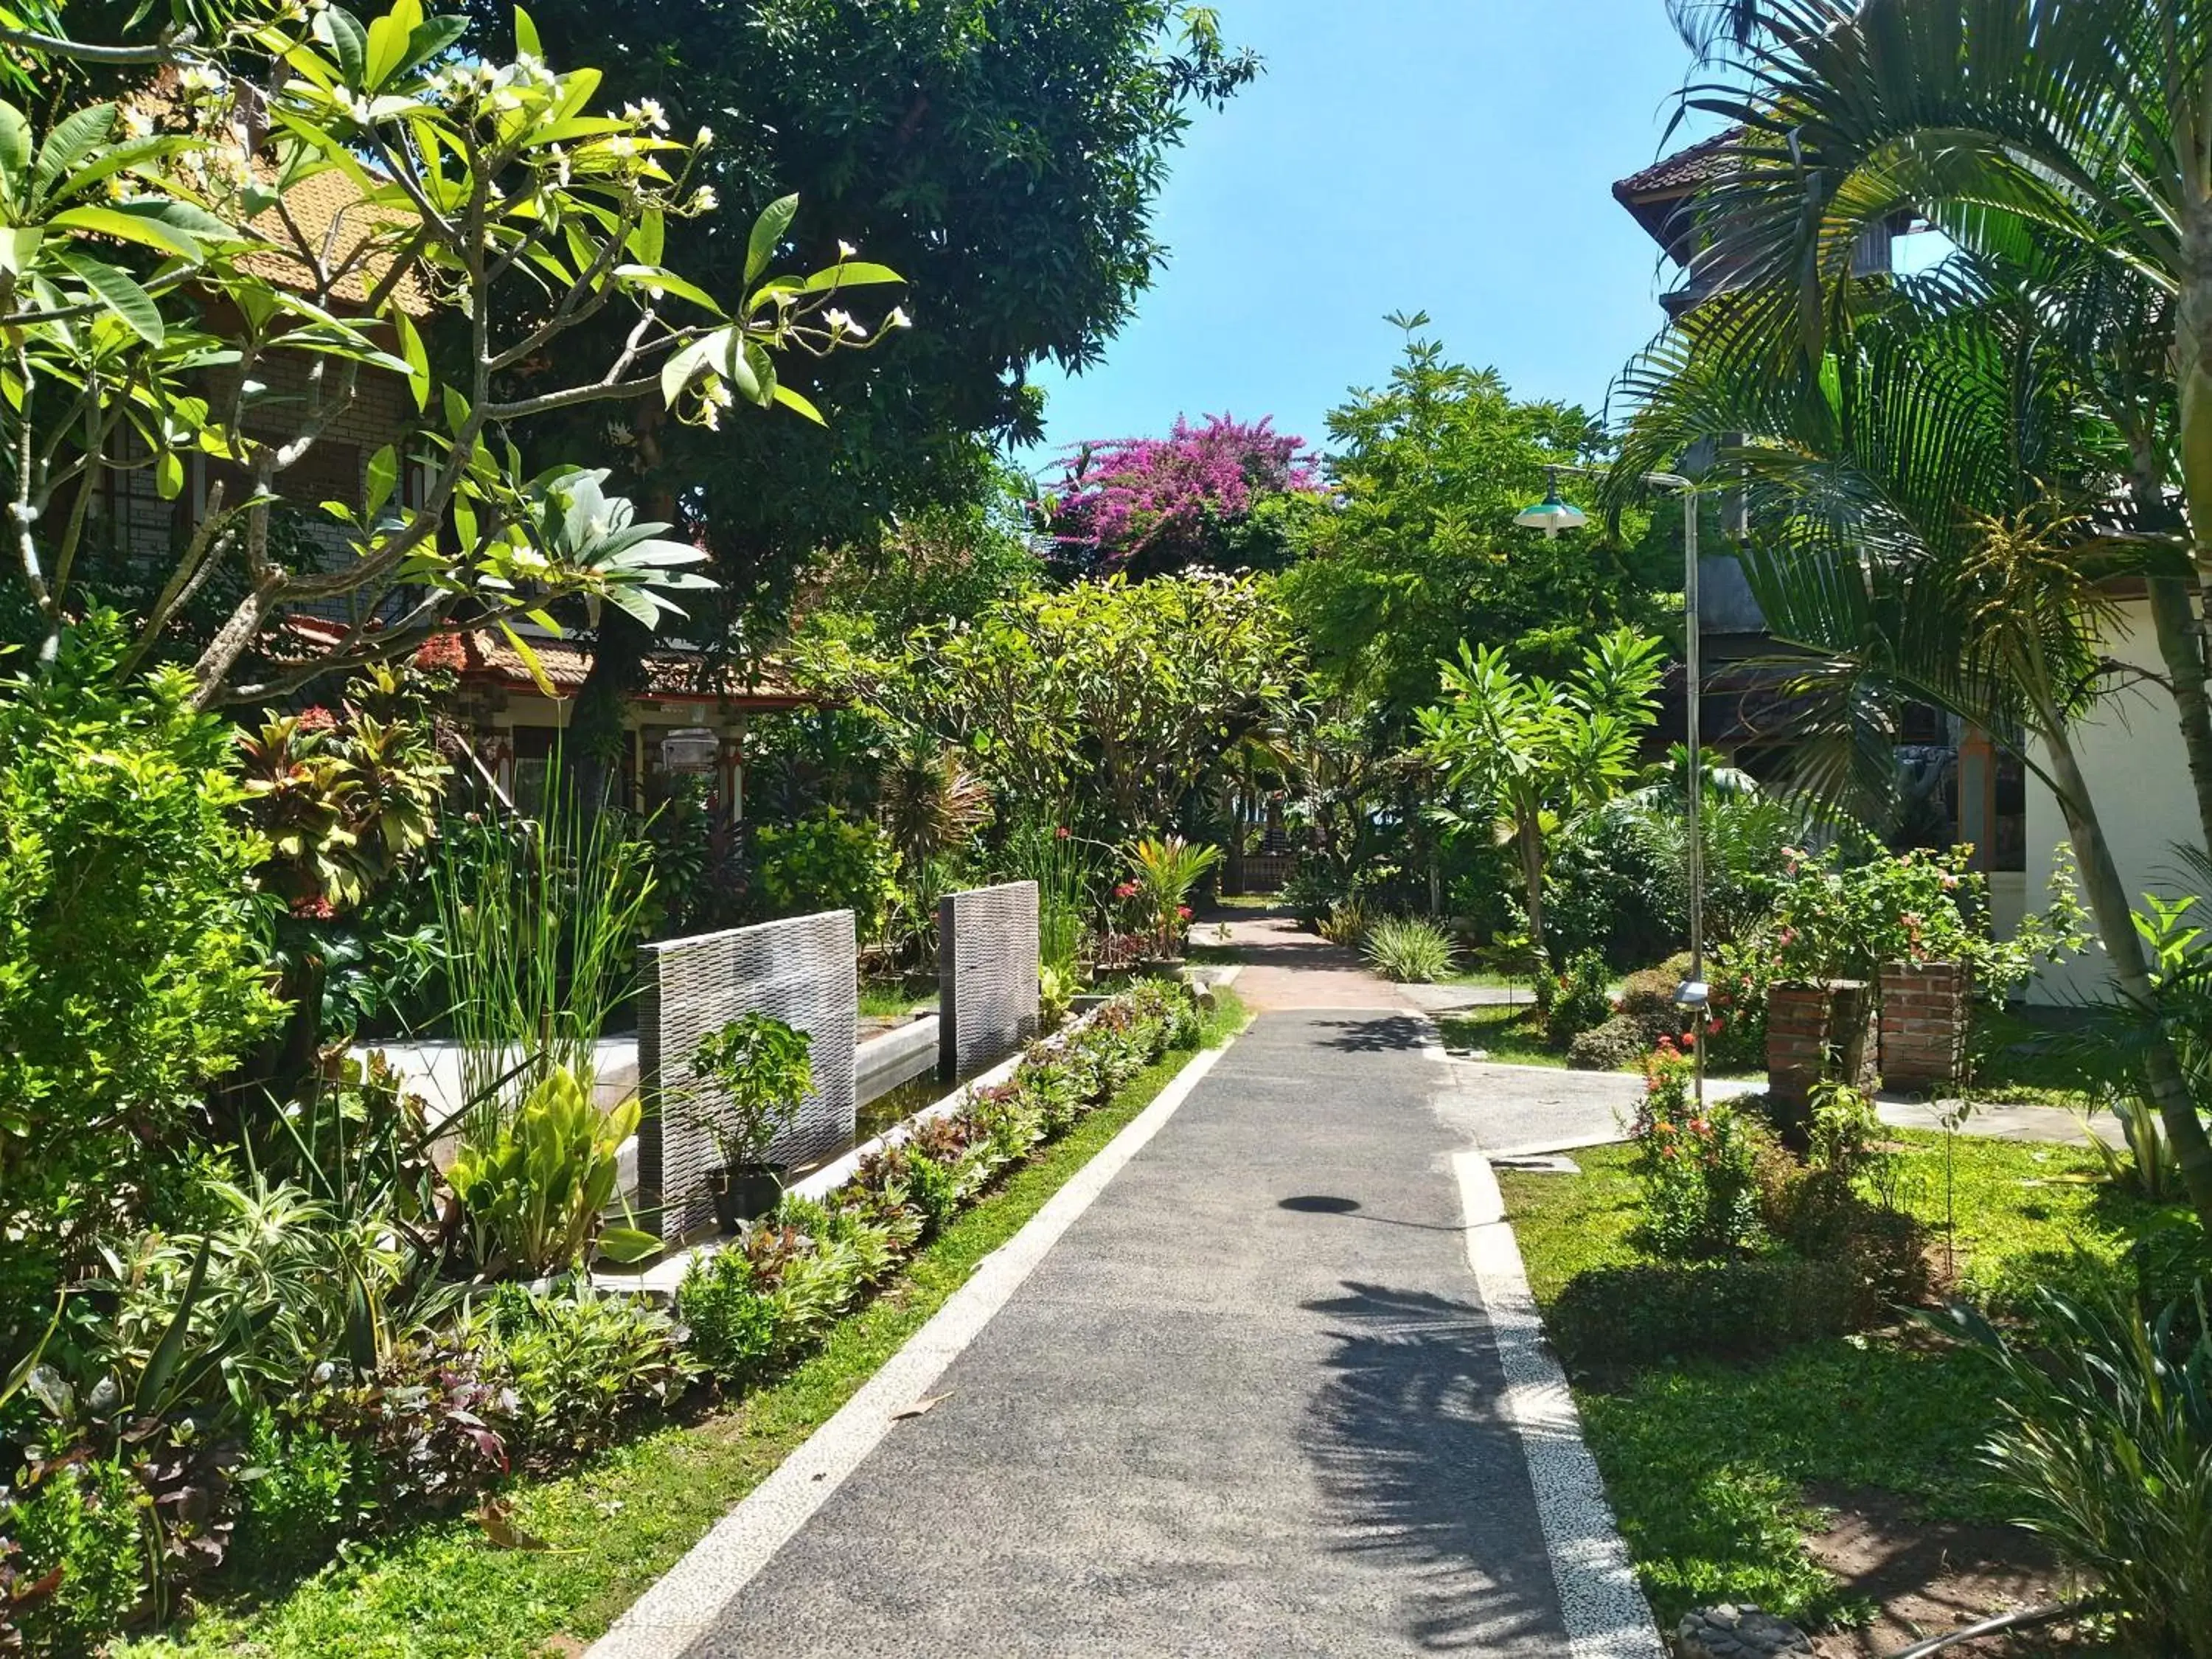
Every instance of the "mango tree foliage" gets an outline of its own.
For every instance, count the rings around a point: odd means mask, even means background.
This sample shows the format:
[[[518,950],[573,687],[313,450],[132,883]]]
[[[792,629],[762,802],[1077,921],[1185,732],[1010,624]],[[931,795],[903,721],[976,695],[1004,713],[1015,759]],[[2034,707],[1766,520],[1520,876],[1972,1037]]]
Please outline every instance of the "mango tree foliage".
[[[553,69],[520,12],[513,61],[488,60],[466,41],[467,21],[401,0],[380,17],[255,1],[216,19],[118,42],[83,42],[0,21],[0,41],[42,94],[74,89],[86,65],[146,70],[122,95],[76,106],[42,95],[37,118],[0,103],[0,426],[17,577],[52,653],[84,600],[76,579],[92,506],[112,476],[143,471],[164,500],[183,495],[196,459],[209,468],[190,536],[149,602],[123,672],[137,670],[182,608],[211,583],[239,595],[192,663],[196,703],[270,697],[331,669],[398,653],[453,620],[499,623],[524,615],[550,627],[556,602],[611,603],[652,623],[704,580],[684,568],[702,556],[571,469],[528,474],[519,446],[532,420],[590,404],[653,398],[683,420],[713,426],[737,400],[819,416],[778,377],[778,356],[830,354],[869,334],[834,301],[845,289],[896,282],[887,268],[842,257],[810,275],[770,275],[798,206],[782,197],[755,224],[720,301],[662,263],[670,224],[712,212],[714,193],[691,182],[706,134],[679,143],[649,103],[603,109],[597,70]],[[324,504],[327,532],[298,547],[271,532],[282,488],[362,406],[374,376],[403,382],[417,419],[367,461],[364,488]],[[303,608],[356,617],[329,648],[288,662],[278,622]],[[614,330],[607,350],[580,361],[568,337],[601,321]],[[251,684],[234,677],[253,647],[276,648],[274,671]],[[307,212],[307,187],[349,199],[337,214]]]
[[[1464,639],[1506,646],[1526,667],[1554,672],[1570,670],[1588,642],[1606,627],[1646,614],[1646,586],[1632,558],[1592,536],[1550,541],[1513,525],[1514,514],[1544,493],[1547,464],[1579,461],[1595,453],[1595,428],[1583,410],[1558,404],[1518,402],[1497,374],[1449,361],[1440,343],[1419,333],[1428,319],[1420,314],[1398,320],[1408,331],[1405,356],[1382,388],[1357,392],[1328,417],[1337,510],[1314,514],[1304,529],[1303,556],[1284,574],[1283,600],[1312,649],[1319,686],[1355,711],[1375,703],[1379,738],[1397,744],[1412,737],[1413,712],[1434,698],[1437,665]]]
[[[1002,803],[1037,811],[1069,804],[1111,837],[1166,826],[1221,753],[1287,700],[1299,668],[1285,620],[1267,586],[1255,579],[1194,572],[1133,584],[1120,577],[1004,599],[969,622],[916,630],[889,652],[871,647],[866,639],[817,635],[803,644],[803,667],[818,684],[862,701],[896,725],[929,732],[966,750]]]
[[[1634,777],[1641,737],[1657,718],[1654,700],[1663,671],[1661,641],[1626,627],[1612,630],[1585,652],[1577,672],[1565,683],[1515,673],[1502,647],[1461,645],[1457,661],[1443,665],[1443,701],[1419,714],[1429,757],[1466,804],[1439,808],[1449,823],[1496,833],[1513,847],[1522,880],[1531,943],[1540,956],[1545,949],[1543,884],[1547,842],[1616,793]]]
[[[1257,58],[1224,45],[1212,8],[1169,0],[733,0],[726,5],[670,4],[664,0],[534,0],[532,15],[553,57],[600,65],[611,100],[657,100],[678,132],[710,122],[718,137],[697,172],[732,212],[750,213],[795,189],[809,205],[797,244],[823,264],[838,237],[894,265],[911,283],[914,331],[879,359],[795,362],[791,372],[832,421],[828,433],[787,421],[640,432],[634,484],[643,500],[678,494],[715,558],[732,621],[779,615],[798,564],[822,545],[864,543],[926,507],[957,507],[990,494],[994,449],[1040,435],[1042,403],[1030,374],[1043,361],[1077,369],[1096,364],[1165,258],[1151,218],[1170,161],[1199,108],[1222,106],[1258,71]],[[728,306],[739,300],[724,224],[698,218],[671,223],[667,257]],[[491,40],[507,23],[507,0],[470,0]],[[600,441],[595,422],[565,422],[580,460]]]

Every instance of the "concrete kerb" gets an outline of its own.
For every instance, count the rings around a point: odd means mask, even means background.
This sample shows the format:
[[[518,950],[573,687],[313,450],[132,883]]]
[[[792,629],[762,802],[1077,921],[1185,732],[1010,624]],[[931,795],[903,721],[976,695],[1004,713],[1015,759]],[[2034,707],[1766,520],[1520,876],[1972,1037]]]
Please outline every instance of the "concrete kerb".
[[[1196,1054],[1148,1106],[1066,1182],[1011,1239],[978,1264],[970,1278],[870,1380],[659,1580],[587,1651],[586,1659],[672,1659],[720,1626],[726,1607],[890,1431],[897,1413],[912,1406],[980,1334],[1061,1237],[1130,1160],[1158,1133],[1234,1042]]]
[[[1461,1193],[1468,1263],[1476,1278],[1505,1385],[1498,1407],[1522,1449],[1573,1659],[1666,1659],[1667,1650],[1635,1575],[1633,1561],[1616,1522],[1563,1372],[1545,1342],[1540,1319],[1492,1166],[1483,1149],[1471,1149],[1453,1156],[1453,1167]],[[1426,1045],[1434,1060],[1452,1062],[1439,1039]]]

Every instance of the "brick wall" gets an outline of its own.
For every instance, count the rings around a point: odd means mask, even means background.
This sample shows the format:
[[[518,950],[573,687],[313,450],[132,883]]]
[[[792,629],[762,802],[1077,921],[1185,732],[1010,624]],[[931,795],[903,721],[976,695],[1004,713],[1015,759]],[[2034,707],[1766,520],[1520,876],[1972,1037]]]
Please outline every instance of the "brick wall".
[[[1881,1075],[1886,1086],[1902,1089],[1930,1089],[1955,1081],[1963,1071],[1971,990],[1970,972],[1960,964],[1944,963],[1918,964],[1896,962],[1883,964],[1881,975],[1880,1050]]]

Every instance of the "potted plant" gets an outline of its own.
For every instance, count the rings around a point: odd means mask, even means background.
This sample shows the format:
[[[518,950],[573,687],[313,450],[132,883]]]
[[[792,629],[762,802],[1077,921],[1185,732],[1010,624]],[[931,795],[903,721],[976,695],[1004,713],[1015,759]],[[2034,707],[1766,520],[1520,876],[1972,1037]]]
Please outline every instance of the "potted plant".
[[[750,1011],[700,1041],[692,1054],[694,1122],[713,1138],[721,1162],[708,1180],[719,1226],[725,1232],[773,1210],[781,1200],[785,1166],[765,1161],[775,1137],[788,1126],[812,1083],[810,1036],[771,1015]]]

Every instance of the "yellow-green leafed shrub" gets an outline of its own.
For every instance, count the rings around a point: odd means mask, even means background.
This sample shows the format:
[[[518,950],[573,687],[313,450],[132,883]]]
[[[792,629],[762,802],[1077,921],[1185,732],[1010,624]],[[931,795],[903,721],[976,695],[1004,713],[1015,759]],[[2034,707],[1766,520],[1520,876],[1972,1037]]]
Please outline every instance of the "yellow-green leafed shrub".
[[[592,1243],[602,1212],[612,1200],[618,1175],[618,1148],[637,1127],[641,1110],[635,1098],[602,1113],[586,1085],[566,1068],[555,1068],[536,1085],[514,1115],[471,1139],[447,1176],[478,1235],[478,1260],[504,1273],[533,1276],[574,1266]],[[635,1259],[658,1247],[658,1241],[629,1229],[606,1229],[597,1240],[599,1249],[617,1259]]]

